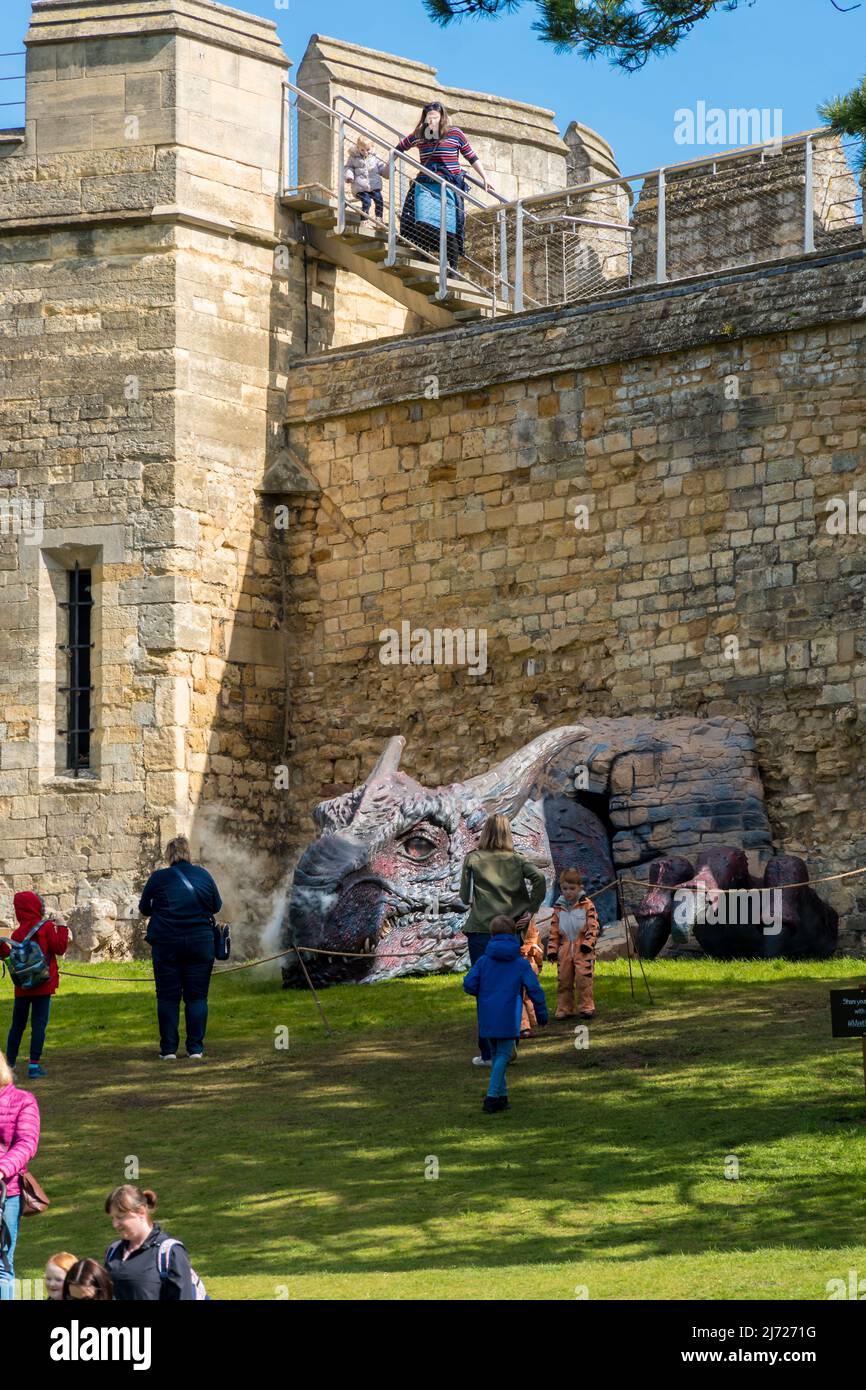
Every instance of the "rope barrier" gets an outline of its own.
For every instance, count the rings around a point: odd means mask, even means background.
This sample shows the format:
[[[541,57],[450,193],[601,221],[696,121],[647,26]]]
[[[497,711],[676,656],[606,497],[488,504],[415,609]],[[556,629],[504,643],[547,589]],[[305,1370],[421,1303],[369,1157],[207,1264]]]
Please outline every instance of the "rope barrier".
[[[122,977],[109,977],[61,969],[60,974],[76,978],[95,979],[108,982],[141,984],[153,982],[153,974],[138,979],[134,976]],[[238,971],[243,970],[284,958],[289,951],[298,948],[291,947],[275,955],[257,959],[221,969],[216,969],[212,972],[214,978]],[[305,950],[310,948],[300,948]]]
[[[214,978],[284,959],[291,951],[345,958],[376,959],[376,951],[353,952],[293,945],[276,954],[213,971]],[[618,901],[627,936],[629,930],[627,918],[630,914],[626,910],[625,896],[622,890],[626,884],[641,889],[644,895],[656,889],[674,892],[684,884],[652,884],[647,881],[621,876],[594,890],[594,896],[598,897],[612,889],[618,890]],[[812,887],[816,884],[844,879],[866,873],[866,866],[799,882],[774,885],[756,885],[754,889],[729,891],[755,891],[763,887],[786,889]],[[62,969],[59,974],[70,977],[96,980],[109,983],[153,984],[153,974],[138,979],[134,976],[112,977]],[[418,951],[391,951],[387,953],[388,959],[417,958]],[[708,888],[709,892],[730,890]],[[306,970],[301,960],[302,969]]]
[[[802,887],[811,887],[819,883],[834,881],[866,873],[866,866],[795,883],[782,883],[774,885],[757,885],[749,891],[754,891],[759,888],[771,888],[788,889]],[[622,882],[631,884],[643,888],[646,893],[654,888],[665,889],[672,891],[684,885],[682,884],[670,885],[652,884],[645,881],[623,877]],[[729,891],[721,889],[717,891]]]

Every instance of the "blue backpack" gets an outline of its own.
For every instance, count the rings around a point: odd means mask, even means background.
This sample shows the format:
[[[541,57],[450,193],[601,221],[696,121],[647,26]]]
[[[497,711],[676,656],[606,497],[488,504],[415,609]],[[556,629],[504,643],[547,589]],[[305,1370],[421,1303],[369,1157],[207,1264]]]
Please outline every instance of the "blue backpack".
[[[8,960],[9,973],[14,985],[19,989],[32,990],[47,982],[50,978],[50,961],[33,937],[50,918],[44,918],[33,926],[23,941],[8,941],[10,949]],[[7,965],[4,961],[4,973]]]

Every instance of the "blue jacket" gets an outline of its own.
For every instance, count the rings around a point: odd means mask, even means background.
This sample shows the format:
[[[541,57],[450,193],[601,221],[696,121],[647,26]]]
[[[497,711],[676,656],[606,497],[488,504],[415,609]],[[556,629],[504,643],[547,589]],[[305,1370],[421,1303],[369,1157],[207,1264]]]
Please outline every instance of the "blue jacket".
[[[145,938],[151,944],[176,940],[178,932],[188,936],[211,933],[211,917],[221,909],[222,903],[216,884],[208,871],[200,865],[193,865],[185,861],[178,865],[159,869],[150,876],[143,890],[138,911],[151,918]],[[184,884],[181,874],[187,878],[195,891],[191,892]]]
[[[520,953],[520,941],[517,935],[493,934],[484,955],[480,957],[464,978],[464,990],[477,998],[479,1036],[486,1038],[515,1038],[519,1037],[522,1006],[522,992],[525,988],[535,1007],[539,1023],[547,1023],[548,1017],[545,996],[529,963]]]

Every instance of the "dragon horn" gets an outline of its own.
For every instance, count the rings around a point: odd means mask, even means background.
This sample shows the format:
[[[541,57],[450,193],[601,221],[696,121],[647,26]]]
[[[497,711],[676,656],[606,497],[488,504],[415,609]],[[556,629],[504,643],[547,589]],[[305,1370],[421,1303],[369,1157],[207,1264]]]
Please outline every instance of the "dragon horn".
[[[535,782],[551,758],[572,743],[585,739],[590,731],[582,726],[565,726],[540,736],[487,771],[460,784],[463,793],[474,801],[482,803],[488,814],[500,813],[512,819],[527,799]]]
[[[401,736],[393,736],[388,741],[376,764],[366,780],[367,784],[392,774],[398,770],[403,750],[405,746],[405,738]]]

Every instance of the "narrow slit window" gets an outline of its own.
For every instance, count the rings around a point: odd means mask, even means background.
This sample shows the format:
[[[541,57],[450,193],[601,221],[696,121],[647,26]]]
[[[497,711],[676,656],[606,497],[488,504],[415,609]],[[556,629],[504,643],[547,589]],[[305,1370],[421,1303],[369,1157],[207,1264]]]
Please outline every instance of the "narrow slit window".
[[[78,562],[68,573],[68,600],[60,605],[66,610],[68,639],[61,649],[67,653],[68,684],[60,688],[66,699],[66,728],[60,731],[66,738],[66,768],[75,775],[90,768],[91,742],[91,715],[93,686],[91,682],[92,622],[92,571],[81,569]]]

